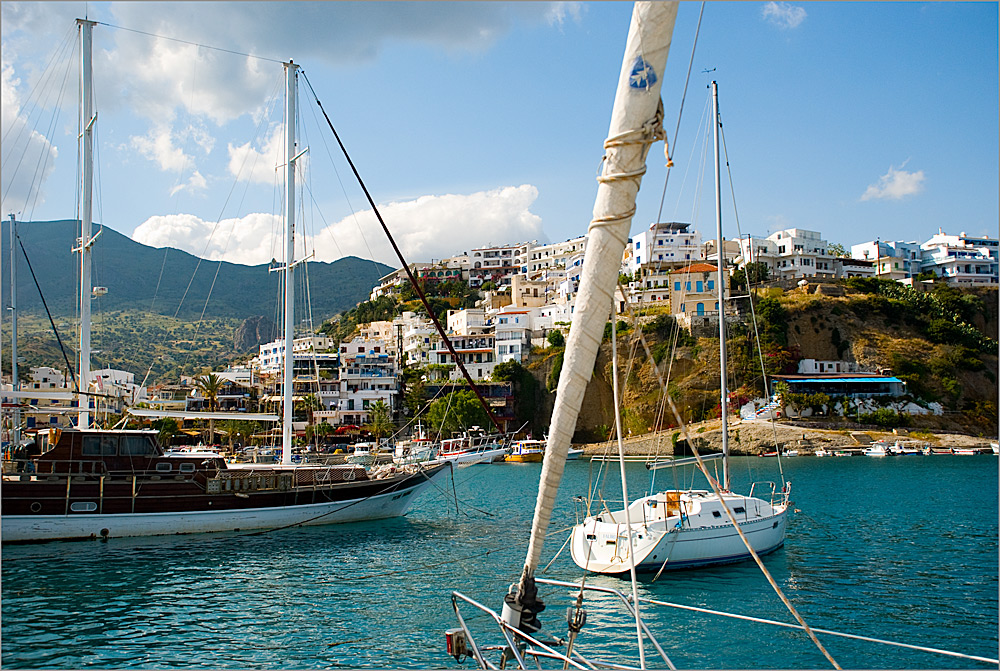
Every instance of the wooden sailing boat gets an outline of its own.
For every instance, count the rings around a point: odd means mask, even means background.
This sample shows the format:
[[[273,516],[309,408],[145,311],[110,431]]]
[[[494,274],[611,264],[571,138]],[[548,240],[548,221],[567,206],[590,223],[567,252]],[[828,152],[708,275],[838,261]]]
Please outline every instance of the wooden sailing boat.
[[[391,466],[369,472],[359,466],[292,465],[291,455],[293,284],[294,260],[293,230],[296,147],[295,130],[298,65],[286,62],[286,218],[285,311],[284,419],[281,463],[276,465],[232,465],[214,453],[165,452],[156,441],[156,432],[89,429],[89,412],[81,412],[77,430],[50,431],[45,451],[32,458],[4,465],[2,496],[2,542],[21,542],[278,528],[386,518],[404,514],[421,490],[451,468],[450,464]],[[96,237],[89,236],[92,162],[90,131],[95,121],[90,108],[92,21],[78,20],[82,38],[83,85],[81,89],[83,178],[82,278],[81,303],[90,306],[89,251]],[[89,372],[89,310],[81,309],[80,387],[85,393]]]
[[[725,319],[725,286],[724,255],[720,254],[717,269],[719,304],[720,377],[722,418],[722,454],[700,457],[702,461],[721,458],[723,475],[718,492],[706,490],[665,490],[640,498],[628,505],[628,509],[605,511],[588,517],[572,529],[571,552],[576,564],[585,570],[601,573],[626,573],[634,565],[637,570],[656,571],[706,566],[743,561],[752,557],[726,512],[727,507],[734,513],[739,526],[759,556],[780,548],[784,541],[790,486],[786,485],[777,493],[774,483],[754,483],[747,496],[730,491],[729,471],[727,367]],[[717,249],[723,249],[719,163],[719,116],[717,83],[713,82],[717,227]],[[699,463],[698,457],[651,464],[650,468],[676,467]],[[752,494],[762,485],[769,488],[767,501]]]

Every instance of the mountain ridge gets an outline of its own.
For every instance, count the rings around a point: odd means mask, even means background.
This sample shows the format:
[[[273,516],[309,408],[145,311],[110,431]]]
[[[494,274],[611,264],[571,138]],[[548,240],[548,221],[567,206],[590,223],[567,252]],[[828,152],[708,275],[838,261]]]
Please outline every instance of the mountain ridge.
[[[203,316],[244,319],[256,316],[275,316],[281,312],[280,273],[268,272],[267,264],[251,266],[229,262],[209,261],[173,247],[151,247],[135,241],[110,227],[95,225],[102,232],[94,245],[93,285],[108,288],[108,293],[94,300],[94,311],[138,310],[189,319]],[[48,305],[54,316],[75,315],[78,300],[77,259],[71,250],[76,243],[79,224],[75,219],[37,222],[18,222],[17,232]],[[313,313],[322,319],[347,310],[366,299],[378,279],[392,270],[391,266],[351,256],[330,263],[311,261],[304,264],[310,282]],[[42,313],[42,304],[22,254],[18,253],[19,272],[17,277],[18,309],[26,313]],[[0,251],[3,268],[9,263],[9,221],[4,221],[0,230]],[[9,276],[4,278],[2,300],[4,305],[9,305]]]

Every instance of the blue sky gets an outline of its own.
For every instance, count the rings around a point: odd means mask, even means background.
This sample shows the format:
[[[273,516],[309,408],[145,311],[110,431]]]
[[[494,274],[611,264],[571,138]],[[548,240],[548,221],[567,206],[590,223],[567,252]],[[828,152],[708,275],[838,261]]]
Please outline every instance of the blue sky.
[[[99,179],[95,219],[146,243],[248,264],[282,256],[277,228],[281,197],[272,153],[281,132],[281,64],[143,36],[140,31],[302,65],[410,261],[427,261],[491,243],[564,240],[586,232],[631,10],[630,3],[53,3],[2,3],[3,125],[3,211],[38,220],[76,217],[76,75],[70,61],[52,57],[75,38],[73,19],[85,13],[102,24],[94,30],[98,107]],[[681,2],[662,94],[675,163],[660,210],[666,172],[661,144],[651,151],[632,232],[655,220],[692,222],[705,238],[715,237],[711,170],[704,166],[709,81],[717,79],[736,208],[725,184],[726,237],[749,233],[761,236],[788,226],[810,229],[846,246],[876,238],[922,241],[939,230],[998,236],[998,15],[996,3],[798,3],[710,2],[706,5],[679,136],[673,137],[701,4]],[[350,253],[396,265],[329,133],[321,127],[304,85],[300,112],[308,154],[304,244],[323,261]],[[50,59],[49,80],[58,83],[69,72],[62,105],[32,105],[41,92],[60,88],[41,85]],[[251,180],[236,181],[245,158],[258,158]]]

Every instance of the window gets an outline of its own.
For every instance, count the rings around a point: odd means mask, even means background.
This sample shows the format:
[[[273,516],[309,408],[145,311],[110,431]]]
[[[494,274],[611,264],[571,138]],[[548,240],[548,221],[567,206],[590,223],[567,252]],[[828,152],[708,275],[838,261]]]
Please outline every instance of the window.
[[[165,462],[158,462],[155,467],[157,472],[170,472],[172,469],[172,464]]]
[[[708,280],[707,283],[707,290],[710,291],[714,290],[714,280]]]
[[[179,473],[192,473],[195,471],[195,467],[194,463],[180,463],[178,469]]]
[[[155,449],[151,441],[148,437],[139,435],[126,435],[121,437],[120,446],[120,454],[123,456],[150,456],[156,453]]]
[[[704,291],[704,288],[703,281],[696,281],[696,291],[700,293]]]
[[[71,512],[93,512],[97,510],[97,504],[93,502],[73,502],[70,507]]]
[[[721,516],[721,512],[717,510],[713,510],[712,513],[714,518],[720,518]]]
[[[733,512],[739,514],[745,514],[745,508],[741,506],[738,506],[734,507]]]
[[[118,437],[114,435],[87,435],[83,437],[82,452],[83,456],[113,456],[117,454],[117,447]]]
[[[689,281],[685,283],[685,291],[691,292],[691,282]]]
[[[674,290],[676,291],[680,291],[681,287],[681,283],[679,281],[675,281],[674,284]]]

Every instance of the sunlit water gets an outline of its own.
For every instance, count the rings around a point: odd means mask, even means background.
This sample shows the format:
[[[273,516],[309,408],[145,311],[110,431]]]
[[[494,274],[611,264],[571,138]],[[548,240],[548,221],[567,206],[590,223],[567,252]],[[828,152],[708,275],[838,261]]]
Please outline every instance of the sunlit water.
[[[516,580],[523,562],[540,469],[538,464],[507,464],[464,468],[439,489],[425,492],[407,518],[257,534],[219,534],[4,547],[2,561],[2,664],[4,668],[358,668],[460,668],[445,652],[443,631],[456,625],[449,594],[455,589],[498,611],[508,584]],[[792,480],[794,507],[784,548],[764,558],[769,571],[811,626],[989,657],[998,656],[998,466],[995,457],[934,457],[785,459],[785,479]],[[822,668],[830,665],[800,631],[663,608],[644,614],[661,644],[679,668]],[[639,578],[641,596],[788,622],[792,619],[754,563]],[[983,663],[821,635],[822,642],[843,668],[987,668]],[[634,621],[607,599],[591,604],[580,650],[637,664]],[[547,564],[561,547],[575,518],[573,496],[584,494],[597,471],[587,462],[569,462],[542,562]],[[752,480],[780,480],[775,459],[734,458],[733,489],[744,492]],[[543,588],[545,630],[551,637],[564,636],[569,593]],[[582,576],[565,549],[544,576],[571,581]],[[639,496],[649,487],[649,473],[640,464],[629,464],[629,494]],[[621,499],[616,464],[602,486],[605,499]],[[591,582],[627,591],[628,581],[596,575]],[[659,472],[657,486],[673,486],[673,477]],[[486,633],[482,617],[472,617],[476,631]]]

